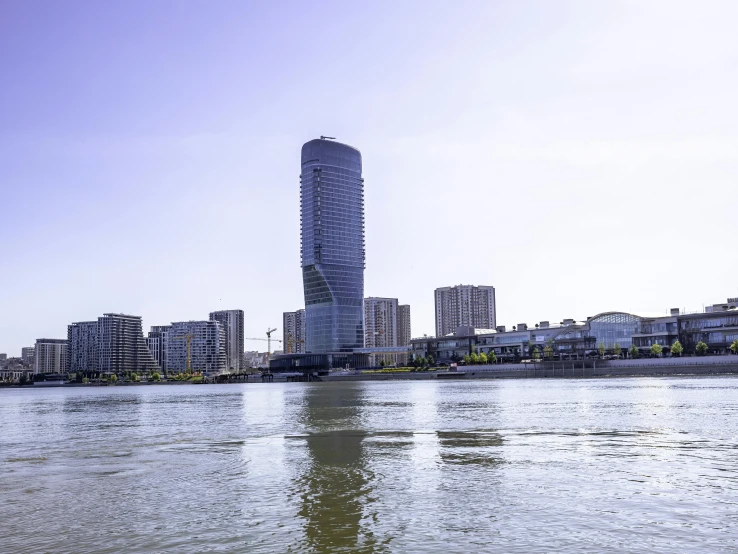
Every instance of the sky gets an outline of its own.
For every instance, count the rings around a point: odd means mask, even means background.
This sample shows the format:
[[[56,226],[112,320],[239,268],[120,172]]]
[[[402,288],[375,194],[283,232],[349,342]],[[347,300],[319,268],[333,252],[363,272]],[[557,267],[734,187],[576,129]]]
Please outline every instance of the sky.
[[[244,309],[247,337],[263,337],[268,326],[281,329],[282,313],[303,307],[299,244],[300,146],[319,135],[330,135],[361,150],[364,163],[367,261],[364,295],[394,297],[412,306],[412,336],[434,335],[434,288],[459,284],[495,285],[498,325],[579,319],[612,309],[654,315],[675,307],[693,311],[738,295],[736,183],[738,179],[738,2],[455,1],[287,2],[136,0],[87,1],[5,0],[0,5],[0,351],[15,355],[38,338],[64,338],[69,322],[90,320],[109,312],[141,315],[145,329],[174,321],[204,319],[215,309]],[[246,341],[246,348],[264,350],[264,343]]]

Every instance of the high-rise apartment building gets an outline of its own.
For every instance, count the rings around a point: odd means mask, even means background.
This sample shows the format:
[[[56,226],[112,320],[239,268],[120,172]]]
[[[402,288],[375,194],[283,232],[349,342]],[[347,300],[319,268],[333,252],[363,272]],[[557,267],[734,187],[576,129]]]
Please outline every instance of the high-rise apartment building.
[[[37,339],[34,349],[34,374],[62,373],[66,371],[67,365],[66,357],[67,353],[67,341],[63,339]]]
[[[377,348],[398,346],[397,342],[398,336],[398,300],[395,298],[383,298],[369,297],[364,300],[364,329],[365,335],[364,346],[367,348]]]
[[[410,305],[398,305],[398,333],[397,346],[406,346],[410,345],[411,335],[411,324]]]
[[[224,329],[225,333],[226,367],[229,371],[240,372],[243,367],[244,337],[244,312],[241,310],[223,310],[210,313],[209,318],[212,321],[218,321]]]
[[[107,313],[96,321],[75,323],[68,326],[67,365],[69,371],[76,372],[126,373],[131,372],[141,373],[158,371],[159,367],[150,352],[143,335],[141,318],[137,316]]]
[[[301,309],[294,312],[283,312],[283,339],[284,353],[291,354],[304,353],[306,337],[305,332],[305,310]]]
[[[147,346],[155,361],[162,371],[168,372],[167,353],[170,325],[163,326],[152,326],[150,331],[146,339]]]
[[[364,343],[363,320],[363,283],[365,262],[363,185],[361,152],[350,146],[322,138],[309,141],[303,145],[301,155],[301,256],[305,301],[306,339],[305,351],[311,353],[351,351]]]
[[[436,336],[441,336],[455,332],[459,326],[467,326],[484,329],[494,329],[496,325],[495,289],[491,286],[458,285],[453,287],[443,287],[435,290]]]
[[[23,347],[21,350],[21,358],[23,363],[29,366],[34,366],[35,346],[29,347]],[[65,366],[62,370],[66,370]]]
[[[168,372],[187,372],[189,358],[189,368],[194,372],[199,372],[207,374],[217,374],[227,370],[226,341],[226,331],[218,321],[208,320],[210,321],[199,321],[173,322],[169,331],[167,357]]]

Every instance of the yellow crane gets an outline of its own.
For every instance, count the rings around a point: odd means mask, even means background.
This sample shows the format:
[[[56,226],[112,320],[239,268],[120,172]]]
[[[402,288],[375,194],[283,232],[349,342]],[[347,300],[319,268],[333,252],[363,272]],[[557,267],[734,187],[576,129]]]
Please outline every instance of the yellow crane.
[[[281,343],[284,342],[280,339],[272,339],[271,336],[272,333],[278,329],[274,328],[268,328],[266,332],[267,338],[261,338],[245,337],[244,341],[245,340],[249,340],[268,341],[268,351],[266,355],[271,356],[271,340]]]

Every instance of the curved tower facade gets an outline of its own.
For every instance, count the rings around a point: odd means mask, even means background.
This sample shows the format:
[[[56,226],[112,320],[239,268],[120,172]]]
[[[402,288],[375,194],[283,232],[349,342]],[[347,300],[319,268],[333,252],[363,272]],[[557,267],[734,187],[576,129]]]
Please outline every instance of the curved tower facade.
[[[349,351],[363,346],[363,277],[365,262],[362,165],[361,152],[350,146],[326,139],[316,139],[303,144],[301,160],[301,255],[305,301],[306,337],[305,351],[311,353]]]

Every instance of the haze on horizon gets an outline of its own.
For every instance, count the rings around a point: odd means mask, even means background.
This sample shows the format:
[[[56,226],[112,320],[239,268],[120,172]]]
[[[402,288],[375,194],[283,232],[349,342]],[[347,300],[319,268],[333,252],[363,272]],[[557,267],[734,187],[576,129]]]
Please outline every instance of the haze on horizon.
[[[412,306],[413,335],[434,334],[433,289],[461,283],[496,286],[498,324],[584,318],[609,309],[658,314],[673,306],[691,310],[738,295],[735,192],[738,173],[738,43],[734,30],[738,4],[731,2],[344,2],[5,1],[0,6],[0,258],[0,351],[16,356],[39,337],[65,338],[67,324],[115,311],[143,316],[144,327],[204,318],[214,309],[244,309],[247,336],[262,337],[267,326],[281,327],[281,312],[303,307],[299,246],[299,177],[301,144],[327,134],[361,149],[364,165],[367,245],[366,296],[391,296]],[[262,343],[247,343],[247,349],[265,349]]]

